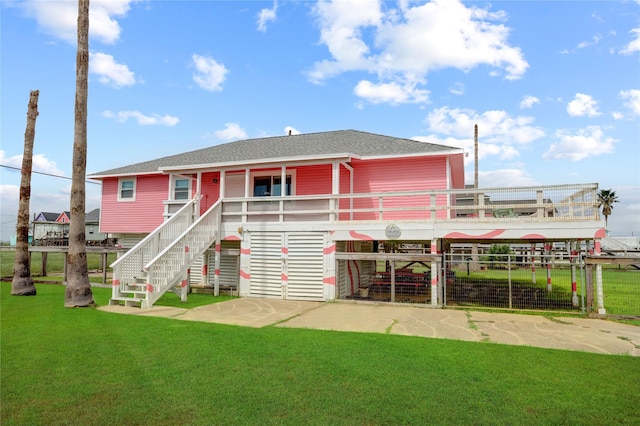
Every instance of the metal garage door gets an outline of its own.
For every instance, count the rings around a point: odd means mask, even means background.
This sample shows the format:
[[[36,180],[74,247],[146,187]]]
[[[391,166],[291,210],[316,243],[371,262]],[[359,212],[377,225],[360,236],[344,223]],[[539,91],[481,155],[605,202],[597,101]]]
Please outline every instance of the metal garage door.
[[[288,263],[287,261],[288,273],[287,298],[301,300],[323,300],[324,253],[323,255],[324,239],[322,233],[293,233],[287,235],[288,255]]]
[[[282,233],[251,233],[251,240],[250,269],[250,295],[261,297],[282,297]]]

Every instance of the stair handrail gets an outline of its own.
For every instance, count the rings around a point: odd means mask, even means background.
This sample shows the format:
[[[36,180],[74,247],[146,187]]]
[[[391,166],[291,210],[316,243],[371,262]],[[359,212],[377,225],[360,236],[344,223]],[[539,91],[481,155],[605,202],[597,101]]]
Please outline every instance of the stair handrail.
[[[120,297],[125,290],[134,282],[137,276],[142,275],[145,262],[147,258],[152,258],[160,251],[169,244],[186,228],[193,222],[194,208],[198,205],[199,195],[197,195],[151,233],[144,238],[137,244],[123,255],[114,261],[110,266],[113,272],[112,287],[112,297]]]
[[[109,265],[112,269],[128,258],[134,255],[146,245],[150,241],[156,238],[159,234],[172,225],[176,221],[186,218],[193,218],[193,211],[186,213],[185,212],[194,206],[197,201],[197,197],[188,202],[168,219],[129,250]],[[160,240],[171,240],[175,239],[175,236],[172,237],[169,233],[165,238],[160,237]]]
[[[145,307],[150,307],[160,296],[179,282],[186,272],[195,257],[205,252],[218,237],[221,215],[221,199],[215,203],[183,232],[143,267],[147,274],[147,279]]]

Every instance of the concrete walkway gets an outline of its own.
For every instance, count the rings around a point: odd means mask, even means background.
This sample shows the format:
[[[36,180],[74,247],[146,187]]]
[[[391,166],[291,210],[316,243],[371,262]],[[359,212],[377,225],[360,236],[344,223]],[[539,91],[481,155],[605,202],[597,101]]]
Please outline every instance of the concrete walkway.
[[[155,306],[149,309],[143,309],[120,306],[105,306],[98,309],[115,313],[166,317],[181,320],[208,322],[253,327],[269,326],[343,331],[380,333],[528,346],[609,354],[640,356],[640,327],[605,320],[533,315],[438,309],[421,306],[404,306],[384,304],[338,302],[334,303],[288,301],[268,299],[240,298],[190,309]]]

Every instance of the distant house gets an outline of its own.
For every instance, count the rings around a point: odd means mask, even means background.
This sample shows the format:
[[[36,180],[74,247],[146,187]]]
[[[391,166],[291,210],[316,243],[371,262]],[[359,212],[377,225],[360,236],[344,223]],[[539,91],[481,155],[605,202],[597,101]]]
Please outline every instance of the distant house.
[[[55,221],[59,223],[69,223],[70,221],[70,217],[71,215],[69,211],[64,211],[59,214]]]
[[[375,274],[377,261],[393,261],[393,253],[379,252],[380,242],[388,248],[396,243],[412,243],[427,250],[418,260],[431,266],[430,304],[442,304],[442,259],[452,243],[518,241],[529,244],[542,244],[548,241],[597,240],[604,234],[598,213],[595,184],[483,189],[465,189],[463,149],[351,130],[241,140],[91,174],[90,178],[102,181],[100,230],[130,249],[113,264],[114,273],[112,302],[150,306],[165,292],[173,289],[186,298],[186,283],[212,287],[216,293],[221,286],[234,287],[240,296],[325,301],[354,296]]]
[[[71,215],[69,211],[64,211],[60,213],[41,212],[36,215],[33,224],[33,245],[58,246],[64,246],[68,245],[68,238],[70,218]],[[96,208],[85,215],[85,238],[88,245],[97,245],[101,244],[105,241],[107,236],[99,231],[100,209]]]

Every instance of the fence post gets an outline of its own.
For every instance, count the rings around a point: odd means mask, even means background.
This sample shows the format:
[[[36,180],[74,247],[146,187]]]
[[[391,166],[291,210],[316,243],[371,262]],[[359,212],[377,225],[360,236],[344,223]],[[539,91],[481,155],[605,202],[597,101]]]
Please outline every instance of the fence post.
[[[586,295],[587,301],[586,303],[587,311],[593,311],[594,303],[594,298],[593,275],[593,266],[590,264],[585,264],[585,271],[586,291]]]

